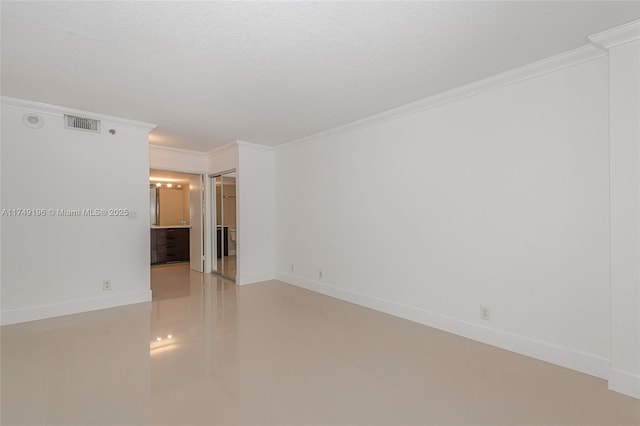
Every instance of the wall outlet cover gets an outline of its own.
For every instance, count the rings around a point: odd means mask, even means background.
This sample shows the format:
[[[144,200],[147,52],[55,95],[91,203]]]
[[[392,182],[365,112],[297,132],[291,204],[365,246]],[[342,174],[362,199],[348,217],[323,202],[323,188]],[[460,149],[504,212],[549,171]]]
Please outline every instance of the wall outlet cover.
[[[489,321],[490,319],[490,311],[489,307],[481,305],[480,308],[480,317],[481,319]]]

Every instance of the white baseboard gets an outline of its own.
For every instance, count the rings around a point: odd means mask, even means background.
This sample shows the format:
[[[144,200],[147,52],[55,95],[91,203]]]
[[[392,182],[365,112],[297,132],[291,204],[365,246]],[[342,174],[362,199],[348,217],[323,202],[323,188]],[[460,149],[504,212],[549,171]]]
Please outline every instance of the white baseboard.
[[[261,282],[269,281],[274,279],[273,273],[269,274],[259,273],[258,274],[254,273],[246,273],[241,276],[238,274],[236,284],[241,285],[253,284]]]
[[[392,315],[477,341],[564,367],[601,378],[607,378],[609,373],[609,360],[607,359],[553,344],[528,338],[524,336],[517,335],[413,307],[347,290],[327,284],[284,273],[276,273],[276,279],[287,283]]]
[[[608,386],[610,390],[640,399],[640,375],[615,369],[612,368],[609,372],[609,379]]]
[[[3,310],[0,317],[0,325],[7,325],[48,318],[72,314],[114,307],[151,301],[151,290],[121,293],[107,297],[79,300],[55,304],[42,305],[12,310]]]

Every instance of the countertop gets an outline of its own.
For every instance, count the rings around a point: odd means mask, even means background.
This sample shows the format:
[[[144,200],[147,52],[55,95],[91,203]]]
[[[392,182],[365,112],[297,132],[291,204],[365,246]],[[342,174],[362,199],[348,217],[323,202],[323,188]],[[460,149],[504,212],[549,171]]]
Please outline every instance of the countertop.
[[[164,229],[183,228],[191,228],[191,226],[189,225],[175,225],[159,226],[153,225],[152,224],[151,229]]]

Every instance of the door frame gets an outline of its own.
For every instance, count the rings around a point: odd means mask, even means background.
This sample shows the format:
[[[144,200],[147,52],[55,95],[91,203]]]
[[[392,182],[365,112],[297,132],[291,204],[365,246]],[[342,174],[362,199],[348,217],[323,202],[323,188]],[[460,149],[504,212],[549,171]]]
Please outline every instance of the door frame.
[[[150,165],[148,166],[149,173],[149,177],[151,177],[151,170],[165,171],[193,175],[199,175],[201,178],[201,201],[202,211],[201,215],[202,227],[202,242],[201,251],[203,272],[206,273],[211,271],[211,266],[208,261],[209,257],[207,251],[210,246],[207,240],[209,223],[208,218],[209,214],[208,210],[207,189],[208,180],[206,171],[198,171],[194,170],[159,167],[154,167]],[[150,212],[146,215],[150,217]],[[151,230],[151,222],[149,226]]]

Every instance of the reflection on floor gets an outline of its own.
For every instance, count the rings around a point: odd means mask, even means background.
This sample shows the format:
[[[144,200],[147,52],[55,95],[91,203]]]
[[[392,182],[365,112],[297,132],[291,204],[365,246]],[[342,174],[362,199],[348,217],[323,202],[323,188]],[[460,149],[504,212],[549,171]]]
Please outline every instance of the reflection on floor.
[[[274,281],[240,287],[216,275],[191,272],[187,263],[152,268],[154,302],[3,327],[1,336],[2,388],[1,424],[6,425],[38,424],[91,425],[454,425],[640,425],[640,401],[608,391],[605,381],[498,349]]]
[[[201,281],[200,278],[204,275],[190,269],[188,261],[181,263],[176,263],[157,265],[151,266],[151,284],[153,301],[181,298],[190,296],[192,289],[190,283]]]
[[[227,277],[236,277],[236,255],[232,256],[224,256],[224,275]],[[222,259],[217,259],[217,271],[222,271]]]

